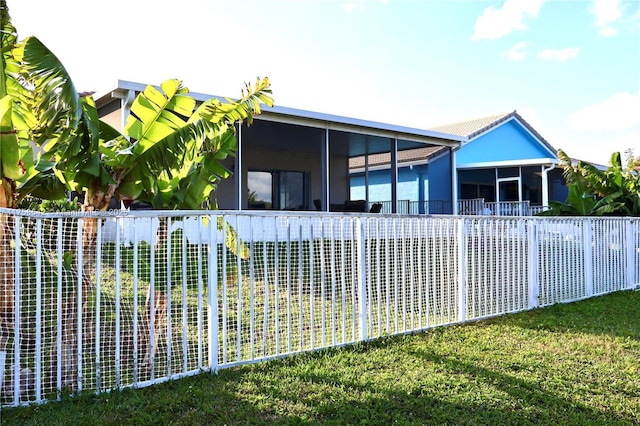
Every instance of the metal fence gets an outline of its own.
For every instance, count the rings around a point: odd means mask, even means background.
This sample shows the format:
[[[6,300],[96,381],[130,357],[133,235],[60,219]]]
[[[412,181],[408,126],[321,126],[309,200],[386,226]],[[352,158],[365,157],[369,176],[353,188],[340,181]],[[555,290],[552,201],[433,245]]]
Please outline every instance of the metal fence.
[[[0,404],[12,406],[58,398],[61,392],[104,391],[126,387],[138,387],[221,368],[390,335],[411,332],[591,297],[619,290],[637,288],[640,281],[640,221],[633,219],[535,218],[464,216],[404,216],[400,215],[260,212],[113,212],[109,214],[42,214],[1,210],[0,215],[0,263]]]

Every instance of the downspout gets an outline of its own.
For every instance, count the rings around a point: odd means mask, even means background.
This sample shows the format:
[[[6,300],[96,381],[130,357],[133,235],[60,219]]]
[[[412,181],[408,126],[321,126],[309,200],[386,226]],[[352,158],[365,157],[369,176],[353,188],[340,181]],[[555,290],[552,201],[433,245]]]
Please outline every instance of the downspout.
[[[541,176],[542,180],[542,203],[543,207],[548,207],[549,203],[549,193],[548,176],[548,172],[555,169],[558,163],[552,163],[550,167],[546,168],[542,164],[542,172]]]

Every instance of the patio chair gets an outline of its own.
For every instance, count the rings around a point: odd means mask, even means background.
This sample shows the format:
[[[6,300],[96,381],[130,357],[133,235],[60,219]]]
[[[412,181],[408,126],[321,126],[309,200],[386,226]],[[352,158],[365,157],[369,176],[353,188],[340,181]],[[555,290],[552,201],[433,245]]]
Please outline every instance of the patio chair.
[[[380,213],[382,208],[382,203],[374,203],[371,207],[369,213]]]

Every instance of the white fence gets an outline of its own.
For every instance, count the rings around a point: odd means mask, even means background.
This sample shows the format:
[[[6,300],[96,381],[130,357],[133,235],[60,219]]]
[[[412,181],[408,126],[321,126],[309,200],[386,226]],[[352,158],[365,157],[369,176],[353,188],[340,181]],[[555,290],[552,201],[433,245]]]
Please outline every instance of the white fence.
[[[540,206],[531,206],[530,201],[526,200],[521,202],[504,201],[500,202],[486,202],[483,197],[474,199],[464,199],[458,200],[458,211],[460,215],[501,216],[532,216],[549,209],[548,207]],[[397,200],[397,214],[434,214],[436,215],[453,213],[452,202],[447,200],[431,200],[423,201]],[[377,201],[375,202],[369,202],[370,206],[376,203],[382,204],[381,213],[392,213],[392,201]]]
[[[640,221],[635,219],[537,218],[462,216],[422,216],[265,212],[150,212],[91,215],[39,214],[0,210],[0,361],[1,405],[17,405],[54,399],[62,392],[101,391],[147,385],[202,372],[307,351],[535,308],[638,287],[640,280]]]

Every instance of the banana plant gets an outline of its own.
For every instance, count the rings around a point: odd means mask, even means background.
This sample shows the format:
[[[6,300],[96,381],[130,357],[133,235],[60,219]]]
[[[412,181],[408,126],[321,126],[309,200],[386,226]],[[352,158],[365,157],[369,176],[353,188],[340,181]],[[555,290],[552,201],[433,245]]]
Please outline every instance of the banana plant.
[[[623,167],[620,152],[614,152],[611,157],[609,167],[605,170],[601,170],[591,164],[580,161],[575,164],[567,154],[561,150],[557,153],[564,171],[564,175],[568,188],[568,199],[564,202],[550,202],[550,209],[542,214],[549,216],[606,216],[640,216],[640,176],[633,169],[633,164]]]
[[[34,36],[19,42],[16,29],[11,22],[6,0],[0,0],[0,208],[14,208],[20,199],[30,194],[48,199],[64,198],[64,187],[54,175],[51,163],[39,156],[35,156],[33,146],[38,145],[42,148],[47,140],[63,140],[68,137],[79,119],[75,89],[71,86],[65,69],[55,56]],[[0,276],[0,353],[5,352],[9,336],[13,334],[14,318],[14,300],[15,262],[11,242],[13,238],[13,220],[10,215],[0,214],[0,263],[4,272]],[[43,91],[36,91],[26,75],[35,70],[34,66],[39,67],[38,77]]]
[[[99,119],[94,100],[90,94],[78,93],[65,68],[51,51],[34,36],[18,43],[16,30],[11,23],[5,0],[0,0],[2,39],[2,72],[0,76],[0,130],[2,137],[0,148],[0,207],[14,207],[20,198],[30,194],[47,199],[63,198],[66,189],[84,194],[83,211],[106,210],[113,195],[131,201],[138,199],[166,208],[195,208],[208,198],[219,180],[230,175],[219,162],[235,151],[235,124],[244,120],[251,122],[253,116],[261,113],[260,104],[273,105],[268,79],[257,79],[255,86],[247,85],[240,101],[211,99],[196,107],[196,102],[178,80],[167,80],[157,89],[149,85],[134,101],[124,135]],[[0,260],[5,270],[0,287],[0,351],[4,350],[13,326],[13,254],[11,250],[11,232],[10,217],[0,214]],[[90,278],[93,265],[97,232],[97,220],[85,217],[83,224],[82,304],[74,307],[76,296],[69,297],[68,318],[64,340],[73,346],[77,329],[72,323],[79,309],[83,310],[92,287]],[[34,157],[32,144],[41,145],[40,153]],[[63,366],[63,370],[75,371],[74,365]]]
[[[154,208],[201,209],[207,200],[211,206],[211,196],[220,180],[227,178],[232,173],[219,162],[236,152],[235,124],[242,121],[251,122],[254,116],[261,113],[261,103],[272,105],[268,79],[257,79],[255,86],[247,85],[239,102],[228,99],[224,102],[214,98],[204,102],[193,111],[196,101],[186,95],[178,80],[165,81],[159,90],[149,85],[134,101],[125,129],[126,135],[136,141],[126,157],[114,157],[130,167],[123,177],[118,193],[121,198],[141,200],[150,203]],[[166,288],[149,288],[142,324],[143,334],[141,351],[144,355],[144,362],[147,367],[151,366],[158,340],[163,331],[161,324],[165,316],[168,304]],[[237,254],[237,235],[233,229],[227,228],[226,246],[242,258],[248,258],[248,250],[243,244]],[[156,248],[160,249],[171,243],[167,232],[168,224],[164,219],[159,228]],[[154,342],[151,343],[151,318],[154,318]],[[219,218],[212,226],[223,227]],[[152,290],[154,297],[154,307],[150,303]]]

